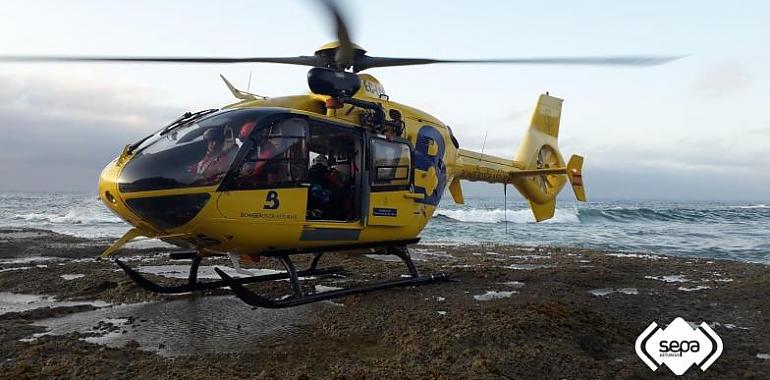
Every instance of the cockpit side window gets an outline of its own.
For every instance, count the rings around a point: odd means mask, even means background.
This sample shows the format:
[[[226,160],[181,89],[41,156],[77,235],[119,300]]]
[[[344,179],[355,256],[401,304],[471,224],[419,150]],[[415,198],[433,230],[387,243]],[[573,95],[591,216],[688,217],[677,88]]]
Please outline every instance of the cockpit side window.
[[[370,142],[371,154],[371,162],[372,174],[370,174],[372,181],[371,185],[372,191],[382,190],[380,191],[408,188],[410,183],[411,165],[411,151],[409,145],[403,142],[391,141],[378,138],[372,138]]]
[[[275,122],[251,134],[252,146],[246,154],[243,162],[237,170],[233,183],[235,188],[239,190],[265,188],[290,187],[297,186],[307,180],[308,158],[307,139],[309,126],[306,119],[294,117]]]

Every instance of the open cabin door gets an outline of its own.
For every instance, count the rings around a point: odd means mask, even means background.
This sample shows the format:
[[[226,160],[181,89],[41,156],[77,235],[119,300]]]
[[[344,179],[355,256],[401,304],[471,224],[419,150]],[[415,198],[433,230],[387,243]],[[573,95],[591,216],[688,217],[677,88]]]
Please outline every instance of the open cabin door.
[[[362,129],[325,122],[315,121],[310,124],[309,135],[309,163],[307,186],[307,215],[300,240],[323,241],[352,242],[358,240],[364,224],[360,205],[366,201],[365,193],[362,189],[364,173],[361,169],[363,167],[364,135]]]
[[[414,213],[415,204],[414,200],[417,195],[411,191],[412,162],[412,149],[408,141],[399,139],[390,140],[377,136],[370,136],[368,143],[369,149],[369,199],[367,224],[374,226],[403,226],[411,224],[416,215]]]

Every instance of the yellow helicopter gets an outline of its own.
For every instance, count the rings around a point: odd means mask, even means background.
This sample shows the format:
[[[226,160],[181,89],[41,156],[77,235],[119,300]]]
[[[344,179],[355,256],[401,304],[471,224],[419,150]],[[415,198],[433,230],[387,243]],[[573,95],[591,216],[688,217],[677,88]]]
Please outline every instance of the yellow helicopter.
[[[674,59],[670,57],[603,57],[448,60],[367,56],[365,49],[353,43],[338,8],[333,1],[321,1],[334,19],[338,41],[324,45],[311,56],[263,58],[94,57],[44,56],[4,56],[1,61],[246,63],[261,62],[311,66],[308,76],[309,94],[266,98],[240,90],[221,77],[238,101],[225,107],[185,114],[151,135],[129,145],[101,171],[98,194],[105,205],[133,227],[100,255],[109,258],[127,243],[138,237],[156,238],[191,250],[171,257],[192,259],[188,282],[174,287],[156,284],[116,259],[116,263],[142,288],[159,293],[178,293],[229,286],[238,297],[253,306],[276,308],[294,306],[363,292],[447,280],[446,274],[420,275],[410,257],[407,246],[416,243],[447,189],[455,203],[464,204],[461,180],[512,184],[528,201],[537,222],[554,216],[556,196],[569,180],[578,201],[586,201],[582,172],[583,157],[574,155],[566,161],[558,147],[562,100],[544,93],[538,97],[531,120],[513,160],[462,149],[450,127],[426,112],[392,101],[377,78],[359,72],[374,68],[443,63],[654,65]],[[408,278],[320,293],[305,292],[299,278],[343,273],[340,267],[318,268],[322,254],[329,252],[353,252],[370,253],[374,250],[400,257],[408,268]],[[240,259],[277,258],[286,269],[285,273],[234,278],[216,268],[220,281],[198,282],[197,270],[203,257],[228,255],[240,272]],[[272,299],[257,294],[243,285],[288,278],[293,294],[287,299]],[[297,271],[291,258],[295,254],[314,254],[308,269]]]

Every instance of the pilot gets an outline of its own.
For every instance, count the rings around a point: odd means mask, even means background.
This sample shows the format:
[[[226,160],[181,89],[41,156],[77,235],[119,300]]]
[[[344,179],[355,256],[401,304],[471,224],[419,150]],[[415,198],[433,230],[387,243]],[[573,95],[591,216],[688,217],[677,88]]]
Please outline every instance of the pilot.
[[[224,134],[222,130],[218,128],[209,128],[203,134],[203,138],[207,145],[206,152],[200,161],[194,166],[193,170],[197,177],[207,183],[212,183],[217,181],[221,176],[225,174],[235,154],[235,150],[232,146],[224,150]]]

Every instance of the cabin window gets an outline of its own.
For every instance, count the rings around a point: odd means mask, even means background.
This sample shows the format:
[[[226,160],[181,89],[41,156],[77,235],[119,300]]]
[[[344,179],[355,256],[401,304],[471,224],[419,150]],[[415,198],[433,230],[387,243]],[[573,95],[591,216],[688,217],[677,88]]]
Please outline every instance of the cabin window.
[[[353,221],[358,218],[358,206],[360,202],[360,196],[359,192],[361,148],[363,141],[360,130],[349,127],[344,127],[327,124],[313,123],[310,127],[309,147],[311,164],[308,176],[308,197],[307,220]]]
[[[253,140],[253,144],[245,156],[244,161],[238,170],[234,181],[236,189],[246,189],[288,187],[297,186],[307,180],[308,168],[308,153],[307,146],[308,124],[307,120],[303,118],[290,118],[273,123],[254,132],[248,131],[241,131],[244,139],[249,138]]]
[[[372,181],[371,185],[373,191],[380,190],[387,190],[407,188],[410,184],[411,162],[411,153],[410,146],[405,143],[375,138],[371,140],[371,165],[372,171],[371,175]]]

